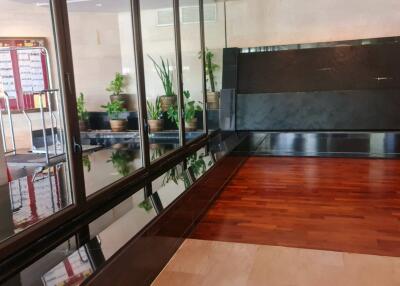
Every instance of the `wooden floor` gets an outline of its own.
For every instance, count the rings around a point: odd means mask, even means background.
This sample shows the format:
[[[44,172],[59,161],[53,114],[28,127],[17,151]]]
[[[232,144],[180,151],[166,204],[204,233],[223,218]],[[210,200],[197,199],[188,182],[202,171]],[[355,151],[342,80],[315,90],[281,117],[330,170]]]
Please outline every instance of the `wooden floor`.
[[[191,235],[192,238],[200,239],[286,246],[392,256],[400,256],[400,160],[341,159],[335,158],[291,158],[251,157],[243,166],[234,177]]]

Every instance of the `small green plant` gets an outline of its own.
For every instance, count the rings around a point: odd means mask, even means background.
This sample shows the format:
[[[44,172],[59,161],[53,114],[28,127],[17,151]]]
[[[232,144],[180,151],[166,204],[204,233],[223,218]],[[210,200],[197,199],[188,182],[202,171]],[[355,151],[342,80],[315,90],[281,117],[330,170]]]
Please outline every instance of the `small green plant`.
[[[155,103],[148,101],[147,102],[148,119],[152,120],[156,120],[161,119],[161,118],[163,114],[161,106],[161,102],[159,97],[157,97]]]
[[[106,162],[111,162],[119,174],[124,177],[130,174],[132,170],[131,164],[130,164],[134,159],[134,153],[126,150],[118,150],[114,152],[113,152],[110,158],[111,159]]]
[[[87,172],[90,172],[91,170],[91,162],[89,156],[90,155],[85,155],[83,156],[82,157],[82,162],[83,166],[87,168]]]
[[[143,209],[147,212],[148,212],[153,209],[153,206],[152,206],[149,198],[147,198],[137,206],[140,206],[138,207]]]
[[[196,113],[202,111],[201,102],[197,102],[189,99],[191,96],[189,91],[184,91],[185,100],[184,107],[184,119],[186,123],[190,122],[196,117]],[[177,106],[170,106],[167,113],[168,118],[172,121],[178,126],[179,119],[178,116],[178,111]]]
[[[165,60],[161,57],[160,56],[161,64],[161,65],[156,62],[151,56],[148,56],[153,63],[153,64],[160,79],[162,83],[165,94],[165,96],[170,97],[175,96],[175,94],[173,90],[173,78],[170,69],[169,61]]]
[[[123,106],[124,102],[120,100],[117,100],[107,103],[107,105],[102,105],[101,107],[105,109],[106,109],[107,112],[110,120],[117,120],[121,119],[121,115],[122,113],[127,111]]]
[[[206,47],[205,54],[205,69],[207,77],[207,82],[209,83],[211,92],[215,92],[216,90],[215,72],[220,68],[219,65],[215,64],[214,61],[214,57],[215,55],[207,48]],[[201,51],[199,54],[199,58],[201,59],[202,55]]]
[[[86,109],[85,104],[84,98],[84,94],[81,92],[79,97],[77,99],[77,109],[78,117],[80,121],[87,121],[89,117],[89,115]]]
[[[121,73],[117,72],[115,75],[115,76],[114,80],[111,81],[109,85],[106,89],[107,91],[112,92],[113,95],[119,96],[123,91],[124,83],[125,79],[123,75]]]

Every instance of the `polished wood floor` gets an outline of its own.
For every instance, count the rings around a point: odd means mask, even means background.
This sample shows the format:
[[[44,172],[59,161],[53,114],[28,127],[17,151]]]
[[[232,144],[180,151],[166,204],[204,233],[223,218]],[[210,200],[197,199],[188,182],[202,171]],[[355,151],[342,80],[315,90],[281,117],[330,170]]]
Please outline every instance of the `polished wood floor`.
[[[250,157],[230,182],[215,203],[192,233],[191,238],[201,239],[285,246],[392,256],[400,256],[400,160],[347,159],[333,158],[294,158]]]

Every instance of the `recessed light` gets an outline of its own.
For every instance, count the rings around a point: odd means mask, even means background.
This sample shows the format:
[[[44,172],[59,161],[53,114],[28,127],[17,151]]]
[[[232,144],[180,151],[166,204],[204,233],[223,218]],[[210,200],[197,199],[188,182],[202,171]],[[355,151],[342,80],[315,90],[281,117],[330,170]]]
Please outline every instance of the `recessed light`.
[[[96,7],[102,7],[104,5],[102,3],[98,3],[97,2]]]
[[[67,3],[70,4],[75,3],[86,2],[90,2],[93,0],[67,0]],[[49,2],[36,2],[36,6],[49,6]]]

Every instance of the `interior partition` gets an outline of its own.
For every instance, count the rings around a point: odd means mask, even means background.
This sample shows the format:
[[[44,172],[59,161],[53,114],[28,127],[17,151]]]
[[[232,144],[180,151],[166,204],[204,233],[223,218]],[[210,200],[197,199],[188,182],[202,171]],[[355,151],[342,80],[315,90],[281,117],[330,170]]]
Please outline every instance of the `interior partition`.
[[[383,38],[321,43],[262,47],[250,49],[229,49],[225,51],[226,60],[224,89],[236,88],[236,130],[269,131],[379,131],[397,130],[400,123],[398,114],[399,98],[400,47],[397,38]]]

